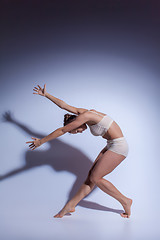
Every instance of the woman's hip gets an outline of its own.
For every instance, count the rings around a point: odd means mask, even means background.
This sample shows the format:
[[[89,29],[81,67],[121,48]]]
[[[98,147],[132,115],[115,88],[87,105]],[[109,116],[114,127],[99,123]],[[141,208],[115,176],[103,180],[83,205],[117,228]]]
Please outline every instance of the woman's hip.
[[[117,153],[125,156],[125,157],[127,156],[129,151],[129,147],[127,142],[125,138],[126,137],[122,137],[114,139],[110,140],[107,140],[107,149]]]

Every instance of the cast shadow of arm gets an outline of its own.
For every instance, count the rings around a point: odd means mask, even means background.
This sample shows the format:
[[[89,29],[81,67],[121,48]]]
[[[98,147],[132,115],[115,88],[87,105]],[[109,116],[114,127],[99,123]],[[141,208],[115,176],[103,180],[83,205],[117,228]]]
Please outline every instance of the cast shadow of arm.
[[[38,137],[36,138],[41,138],[46,137],[38,132],[36,132],[27,127],[23,124],[14,119],[13,115],[10,111],[6,111],[2,116],[1,120],[4,122],[9,122],[13,124],[17,127],[21,129],[19,130],[22,130],[29,135],[34,136]]]
[[[68,195],[68,199],[72,198],[76,193],[88,174],[88,172],[92,165],[92,161],[82,152],[78,149],[67,144],[57,139],[49,141],[50,147],[48,150],[42,151],[37,150],[35,151],[27,150],[25,153],[25,165],[9,172],[0,177],[0,181],[16,175],[25,171],[34,168],[32,167],[37,167],[47,165],[56,171],[67,171],[72,174],[76,176],[76,179]],[[8,111],[3,114],[2,121],[11,123],[22,130],[26,133],[32,136],[35,136],[42,139],[45,135],[43,135],[32,130],[27,127],[23,124],[13,118],[12,114]],[[119,213],[120,210],[111,209],[101,205],[94,202],[87,201],[83,199],[80,201],[79,205],[83,207],[88,208]]]

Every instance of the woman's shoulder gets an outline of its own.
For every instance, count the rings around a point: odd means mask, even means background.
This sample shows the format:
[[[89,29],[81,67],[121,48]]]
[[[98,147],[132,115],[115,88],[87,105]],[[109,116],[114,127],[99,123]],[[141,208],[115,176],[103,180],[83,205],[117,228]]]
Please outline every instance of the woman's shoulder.
[[[88,109],[82,108],[77,108],[78,115],[89,111]]]
[[[90,109],[89,112],[99,114],[97,115],[105,116],[106,114],[98,111],[94,109]]]
[[[78,113],[84,115],[87,120],[87,122],[85,122],[89,125],[92,125],[98,123],[106,114],[103,113],[95,110],[96,109],[84,109]]]
[[[106,114],[98,111],[94,109],[78,108],[77,107],[78,115],[86,112],[91,113],[96,113],[102,115],[106,115]]]

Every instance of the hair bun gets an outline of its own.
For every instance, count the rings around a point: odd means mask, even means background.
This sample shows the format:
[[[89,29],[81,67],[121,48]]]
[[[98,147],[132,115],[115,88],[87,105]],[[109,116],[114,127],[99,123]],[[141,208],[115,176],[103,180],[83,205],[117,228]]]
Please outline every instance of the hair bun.
[[[70,114],[69,115],[68,113],[64,115],[64,126],[74,120],[77,116],[76,115]]]
[[[71,114],[65,114],[64,117],[65,117],[65,121],[66,121],[70,118]]]

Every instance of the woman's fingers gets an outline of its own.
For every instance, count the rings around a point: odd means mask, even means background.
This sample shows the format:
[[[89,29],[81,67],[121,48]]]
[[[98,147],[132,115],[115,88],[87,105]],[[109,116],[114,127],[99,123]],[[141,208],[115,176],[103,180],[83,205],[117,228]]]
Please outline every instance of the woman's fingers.
[[[33,149],[38,148],[34,145],[29,147],[31,150],[35,150]]]
[[[42,89],[39,89],[35,87],[34,86],[33,90],[38,92],[39,91]]]
[[[36,147],[37,146],[34,146],[30,147],[30,149],[32,149]]]
[[[29,141],[25,143],[31,143],[29,146],[30,149],[33,150],[37,147],[34,145],[34,141]]]
[[[39,146],[40,145],[36,146],[37,145],[37,141],[35,141],[40,139],[33,137],[30,137],[35,140],[33,141],[29,141],[25,143],[31,143],[29,146],[30,149],[33,150]]]
[[[29,148],[32,150],[33,150],[37,147],[33,148]]]
[[[36,91],[32,93],[34,94],[38,94],[44,96],[46,91],[46,84],[44,84],[44,88],[41,88],[40,85],[36,85],[40,88],[35,87],[34,86],[33,91]]]
[[[34,141],[29,141],[25,143],[32,143],[28,145],[30,146],[28,147],[31,147],[36,146],[34,145]]]
[[[30,148],[36,147],[35,146],[34,142],[33,144],[29,145]]]
[[[34,143],[33,143],[29,145],[29,147],[34,146]]]
[[[33,89],[33,90],[39,92],[37,91],[41,90],[35,87]]]
[[[34,148],[30,150],[33,150],[37,147]]]
[[[33,94],[40,94],[37,92],[33,92]]]
[[[38,85],[37,85],[40,89],[41,90],[43,89]]]

